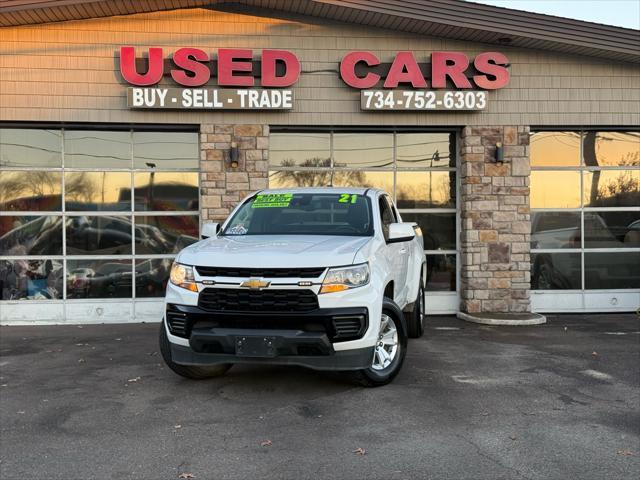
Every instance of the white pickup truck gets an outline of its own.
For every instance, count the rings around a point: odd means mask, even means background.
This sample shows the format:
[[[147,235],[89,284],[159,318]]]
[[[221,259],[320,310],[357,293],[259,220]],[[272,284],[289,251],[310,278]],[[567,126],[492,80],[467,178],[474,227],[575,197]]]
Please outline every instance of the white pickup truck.
[[[423,332],[425,262],[422,233],[416,223],[403,223],[388,194],[381,190],[360,188],[297,188],[260,191],[245,198],[223,224],[207,223],[203,225],[202,240],[182,250],[173,264],[165,297],[165,314],[160,333],[160,347],[165,362],[177,374],[190,378],[206,378],[224,374],[234,363],[250,363],[298,365],[320,370],[350,371],[356,381],[366,386],[379,386],[390,382],[400,370],[406,353],[408,337],[420,337]]]

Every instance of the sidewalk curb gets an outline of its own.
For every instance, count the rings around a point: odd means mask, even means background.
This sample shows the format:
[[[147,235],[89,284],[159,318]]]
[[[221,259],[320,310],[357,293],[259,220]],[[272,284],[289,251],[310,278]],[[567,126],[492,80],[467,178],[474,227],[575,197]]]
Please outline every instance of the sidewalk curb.
[[[470,314],[462,312],[457,312],[457,318],[466,321],[480,324],[500,326],[500,325],[515,326],[519,326],[538,325],[546,323],[546,317],[542,315],[534,313],[515,313],[511,314],[501,313],[488,313]]]

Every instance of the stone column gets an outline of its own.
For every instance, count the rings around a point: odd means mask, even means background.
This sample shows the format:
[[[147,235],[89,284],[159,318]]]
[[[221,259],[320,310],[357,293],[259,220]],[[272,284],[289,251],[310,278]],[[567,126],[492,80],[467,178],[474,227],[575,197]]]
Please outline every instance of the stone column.
[[[223,221],[243,198],[252,191],[268,188],[268,147],[269,125],[250,124],[202,124],[200,130],[200,185],[201,189],[200,206],[202,221]],[[229,159],[229,152],[233,142],[239,148],[238,168],[232,168]]]
[[[461,282],[461,311],[468,314],[505,313],[530,313],[530,236],[529,177],[530,173],[529,150],[529,126],[498,126],[494,127],[467,127],[463,129],[461,140]],[[500,141],[504,146],[504,163],[494,163],[495,147]]]

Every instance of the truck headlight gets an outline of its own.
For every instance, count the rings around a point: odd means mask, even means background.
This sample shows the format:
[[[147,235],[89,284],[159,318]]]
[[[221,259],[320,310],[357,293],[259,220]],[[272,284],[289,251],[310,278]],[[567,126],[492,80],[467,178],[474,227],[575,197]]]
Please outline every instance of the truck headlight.
[[[174,262],[171,267],[170,278],[171,283],[177,286],[194,292],[198,292],[198,290],[193,272],[193,268],[190,266],[184,265]]]
[[[363,286],[369,283],[370,275],[369,266],[367,263],[345,267],[330,268],[323,282],[320,293],[329,293],[342,291]]]

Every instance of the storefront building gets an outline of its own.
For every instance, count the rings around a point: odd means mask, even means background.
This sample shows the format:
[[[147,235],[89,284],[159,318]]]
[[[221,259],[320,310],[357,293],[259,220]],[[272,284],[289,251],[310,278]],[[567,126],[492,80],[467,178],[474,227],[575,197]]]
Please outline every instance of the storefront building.
[[[423,228],[428,266],[427,307],[430,313],[636,311],[640,300],[640,34],[632,30],[452,0],[432,2],[242,0],[231,3],[198,0],[16,2],[0,9],[0,318],[1,324],[158,321],[162,313],[161,299],[172,259],[180,249],[198,240],[202,222],[223,220],[246,194],[263,188],[324,185],[379,187],[391,192],[404,220],[417,222]]]

